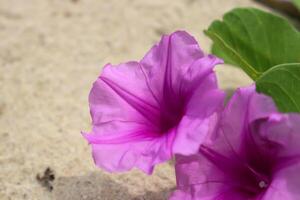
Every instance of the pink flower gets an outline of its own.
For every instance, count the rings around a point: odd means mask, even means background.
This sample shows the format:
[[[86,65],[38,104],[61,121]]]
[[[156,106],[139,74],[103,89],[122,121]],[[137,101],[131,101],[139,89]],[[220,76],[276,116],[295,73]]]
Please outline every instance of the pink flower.
[[[203,143],[198,154],[191,156],[178,156],[176,162],[177,189],[169,200],[300,200],[300,194],[300,115],[294,114],[281,114],[277,112],[275,106],[270,98],[256,93],[254,86],[237,91],[222,114],[220,119],[218,128],[210,141]]]
[[[83,134],[91,145],[94,160],[96,165],[111,172],[131,170],[134,166],[151,175],[154,165],[169,160],[175,153],[186,155],[196,153],[214,121],[214,113],[223,106],[223,93],[218,89],[213,69],[216,64],[222,63],[221,60],[211,55],[205,56],[199,47],[195,39],[186,32],[179,31],[169,35],[163,36],[160,42],[152,48],[140,62],[133,61],[115,66],[108,64],[104,67],[103,71],[92,87],[89,97],[93,128],[90,134]]]

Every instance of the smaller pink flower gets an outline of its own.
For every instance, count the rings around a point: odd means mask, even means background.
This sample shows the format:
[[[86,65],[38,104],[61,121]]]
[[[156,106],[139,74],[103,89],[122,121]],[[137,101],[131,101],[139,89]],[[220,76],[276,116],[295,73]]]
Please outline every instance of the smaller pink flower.
[[[180,31],[163,36],[160,42],[152,48],[140,62],[133,61],[115,66],[107,64],[93,86],[89,96],[89,100],[93,126],[91,133],[83,135],[91,145],[94,160],[96,165],[111,172],[131,170],[134,166],[149,174],[153,172],[154,165],[169,160],[175,153],[179,154],[188,155],[196,153],[200,145],[209,131],[214,120],[214,113],[222,108],[224,93],[218,89],[215,74],[212,70],[216,64],[222,63],[221,60],[211,55],[206,56],[200,49],[195,39],[186,32]]]
[[[215,135],[212,135],[212,139],[202,144],[200,148],[199,153],[192,156],[177,156],[176,164],[177,189],[169,200],[300,200],[300,115],[296,114],[282,114],[277,112],[274,104],[271,98],[256,93],[254,87],[237,90],[221,116]]]

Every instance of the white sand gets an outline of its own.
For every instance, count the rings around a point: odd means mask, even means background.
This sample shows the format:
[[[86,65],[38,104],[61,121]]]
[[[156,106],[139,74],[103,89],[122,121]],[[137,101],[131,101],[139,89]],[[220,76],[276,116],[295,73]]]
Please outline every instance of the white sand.
[[[253,2],[246,0],[156,0],[147,1],[125,0],[44,0],[0,0],[0,159],[0,199],[24,199],[37,200],[46,199],[75,200],[79,199],[100,200],[155,200],[166,199],[170,189],[176,184],[172,165],[164,164],[157,167],[153,176],[149,177],[136,170],[123,175],[110,175],[94,167],[89,147],[80,134],[80,130],[90,130],[90,119],[87,98],[92,83],[98,75],[103,65],[108,62],[116,63],[141,58],[154,42],[159,40],[161,33],[168,33],[182,28],[196,36],[202,48],[208,51],[211,41],[201,32],[215,19],[221,17],[224,12],[238,6],[254,6]],[[232,89],[252,82],[239,69],[223,65],[217,69],[222,89]],[[54,191],[50,192],[36,181],[36,173],[42,173],[48,166],[55,171]]]

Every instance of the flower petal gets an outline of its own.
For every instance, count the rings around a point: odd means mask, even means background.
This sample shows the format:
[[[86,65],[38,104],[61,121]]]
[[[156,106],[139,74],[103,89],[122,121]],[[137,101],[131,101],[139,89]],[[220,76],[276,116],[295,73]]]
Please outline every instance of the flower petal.
[[[221,63],[218,58],[212,56],[208,56],[198,60],[192,65],[190,69],[189,75],[186,74],[184,79],[186,83],[183,85],[188,86],[184,90],[184,94],[188,97],[187,102],[186,111],[186,115],[193,117],[202,118],[209,116],[215,112],[223,109],[223,105],[225,93],[218,88],[217,81],[216,77],[212,69],[214,65]]]
[[[176,166],[177,190],[171,195],[170,200],[210,200],[220,199],[221,200],[226,200],[230,199],[234,200],[247,199],[240,193],[235,191],[234,184],[231,180],[227,178],[227,174],[224,174],[224,172],[218,168],[218,166],[213,163],[205,158],[201,153],[196,155],[188,156],[184,156],[176,155]],[[221,165],[227,163],[218,163]]]
[[[283,169],[276,173],[271,184],[263,197],[262,200],[271,200],[269,199],[276,200],[295,200],[300,199],[300,173],[299,175],[300,169],[300,162]]]
[[[93,124],[97,126],[97,124],[115,120],[128,121],[143,123],[148,126],[153,124],[158,117],[159,113],[159,108],[149,90],[146,83],[141,69],[139,63],[135,62],[128,62],[128,63],[117,65],[119,66],[106,65],[101,75],[94,84],[89,96],[90,107]],[[100,129],[96,131],[99,133]]]
[[[214,142],[214,147],[217,152],[221,152],[225,155],[229,157],[235,156],[244,149],[246,150],[252,145],[255,145],[252,140],[252,134],[250,130],[250,124],[254,121],[261,119],[267,118],[270,114],[276,111],[276,107],[271,98],[264,95],[261,95],[255,92],[255,86],[250,86],[252,87],[241,88],[237,90],[228,103],[226,107],[221,116],[220,129],[215,137],[218,138]]]
[[[222,61],[213,56],[205,56],[201,49],[200,49],[196,40],[186,32],[182,31],[178,31],[170,35],[165,35],[162,39],[159,44],[154,46],[140,62],[147,78],[149,86],[157,100],[169,107],[176,106],[177,102],[182,100],[181,98],[185,96],[187,92],[190,93],[195,87],[196,81],[201,81],[201,78],[209,73],[216,64],[222,63]],[[175,105],[171,104],[175,101]],[[169,102],[162,102],[167,101]]]
[[[176,133],[173,145],[173,151],[172,149],[173,154],[190,155],[197,153],[199,150],[200,145],[205,141],[210,133],[214,131],[214,127],[216,126],[217,119],[217,115],[212,115],[210,116],[203,120],[203,119],[192,118],[188,116],[184,116],[176,130]]]
[[[259,133],[263,140],[271,142],[277,144],[279,149],[279,153],[278,157],[283,158],[292,158],[294,157],[300,159],[300,147],[299,143],[300,139],[300,114],[289,114],[275,113],[269,116],[267,121],[260,126]]]
[[[174,135],[170,134],[171,135],[166,135],[159,138],[141,138],[137,139],[133,138],[127,138],[128,140],[117,143],[112,141],[104,143],[96,143],[100,140],[97,137],[97,141],[91,144],[92,148],[93,157],[96,165],[110,172],[124,172],[136,167],[148,174],[151,174],[153,170],[155,165],[167,160],[171,159],[171,155],[170,146],[172,142]],[[89,140],[91,140],[91,137],[84,136]],[[117,140],[121,139],[118,136]]]

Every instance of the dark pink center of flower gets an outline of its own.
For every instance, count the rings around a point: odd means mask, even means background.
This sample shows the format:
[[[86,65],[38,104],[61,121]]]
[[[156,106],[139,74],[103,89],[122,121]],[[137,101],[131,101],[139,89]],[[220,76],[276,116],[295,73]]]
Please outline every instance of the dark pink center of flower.
[[[256,168],[252,166],[250,166],[246,164],[241,164],[236,172],[236,174],[233,178],[237,183],[236,190],[250,197],[254,197],[260,194],[266,190],[270,183],[271,177],[268,173],[261,171],[261,168]]]
[[[179,106],[177,108],[169,109],[164,109],[162,113],[161,112],[160,121],[159,127],[160,125],[160,131],[161,133],[165,133],[171,129],[177,126],[180,122],[182,118],[183,114],[183,110],[181,105],[177,105]]]
[[[224,182],[224,187],[229,187],[234,191],[243,195],[250,198],[256,197],[265,191],[268,187],[271,181],[272,177],[271,173],[274,165],[273,161],[267,157],[260,155],[247,155],[242,156],[235,153],[235,155],[229,158],[205,146],[200,147],[200,152],[220,170],[224,173],[226,182]]]

